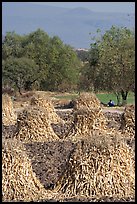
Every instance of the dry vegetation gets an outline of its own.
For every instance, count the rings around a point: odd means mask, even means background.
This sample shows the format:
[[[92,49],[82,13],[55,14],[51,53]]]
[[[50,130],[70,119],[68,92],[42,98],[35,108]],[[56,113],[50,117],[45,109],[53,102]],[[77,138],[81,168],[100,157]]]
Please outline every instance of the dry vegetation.
[[[12,125],[14,125],[16,122],[17,117],[14,110],[13,105],[13,103],[11,97],[7,94],[3,94],[2,97],[2,120],[3,124],[7,126]]]
[[[7,139],[3,141],[2,148],[2,185],[3,201],[33,201],[44,198],[44,197],[46,193],[44,188],[40,182],[36,177],[35,173],[33,172],[31,162],[26,153],[23,144],[16,140]]]
[[[2,96],[3,125],[2,130],[3,135],[2,148],[2,201],[84,201],[130,201],[134,200],[135,194],[135,161],[133,144],[135,140],[135,110],[134,106],[127,106],[122,115],[116,116],[115,122],[119,123],[119,127],[114,125],[110,126],[111,117],[104,114],[99,101],[94,94],[82,94],[75,100],[75,104],[72,111],[64,111],[54,108],[53,101],[43,93],[37,92],[38,93],[28,94],[23,101],[28,103],[15,115],[15,103],[12,102],[9,96]]]

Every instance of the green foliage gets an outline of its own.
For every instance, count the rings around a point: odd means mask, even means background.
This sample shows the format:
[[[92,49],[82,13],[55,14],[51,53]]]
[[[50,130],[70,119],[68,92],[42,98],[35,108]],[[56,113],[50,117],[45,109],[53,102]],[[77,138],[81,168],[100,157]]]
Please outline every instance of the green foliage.
[[[104,35],[97,39],[95,43],[91,44],[89,63],[86,70],[85,74],[93,85],[95,90],[100,90],[113,91],[119,98],[119,94],[121,94],[123,99],[123,102],[126,101],[127,95],[129,91],[132,91],[135,83],[135,37],[134,32],[126,28],[120,28],[112,26],[113,27],[104,34]]]
[[[76,87],[79,75],[79,71],[80,63],[76,54],[71,47],[63,44],[59,37],[55,36],[52,38],[49,37],[47,33],[40,29],[37,30],[27,35],[22,36],[18,35],[14,32],[9,32],[6,34],[5,39],[2,45],[3,72],[3,84],[9,84],[9,86],[12,81],[12,85],[16,86],[21,93],[21,89],[30,90],[36,82],[40,89],[45,90],[63,90],[70,89]]]
[[[22,55],[23,50],[22,43],[23,37],[19,35],[14,32],[7,32],[3,43],[2,44],[2,59],[4,60],[10,57],[21,57]]]
[[[44,81],[44,87],[48,87],[48,90],[53,91],[58,91],[56,90],[62,91],[66,91],[67,89],[71,89],[72,84],[73,86],[73,87],[77,84],[79,73],[79,69],[80,63],[75,53],[70,46],[66,45],[64,45],[62,41],[56,36],[52,38],[50,42],[49,51],[47,57],[49,67],[49,71],[47,75],[48,80]]]
[[[134,37],[133,33],[129,30],[125,28],[121,28],[121,29],[113,27],[112,26],[111,30],[106,32],[102,39],[102,41],[100,45],[99,46],[100,51],[99,62],[100,67],[103,71],[103,77],[107,83],[106,83],[112,90],[121,91],[121,90],[125,91],[129,91],[133,83],[134,85],[135,75],[135,46]]]
[[[20,93],[21,93],[21,90],[26,88],[27,84],[35,80],[37,73],[38,75],[37,69],[38,71],[38,67],[35,63],[34,60],[23,57],[21,58],[15,58],[11,57],[5,61],[3,61],[3,67],[2,71],[3,79],[8,80],[18,88]]]

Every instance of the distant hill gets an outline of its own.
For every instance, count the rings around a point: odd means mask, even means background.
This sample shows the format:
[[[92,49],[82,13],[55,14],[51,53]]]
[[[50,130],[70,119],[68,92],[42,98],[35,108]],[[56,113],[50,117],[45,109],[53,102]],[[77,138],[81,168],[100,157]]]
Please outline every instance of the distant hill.
[[[51,6],[47,6],[32,4],[28,2],[3,2],[2,5],[2,32],[4,36],[7,31],[14,31],[19,34],[27,34],[39,28],[43,29],[46,32],[51,36],[58,35],[64,43],[69,44],[75,48],[90,48],[91,38],[96,34],[96,30],[99,28],[103,33],[107,30],[111,28],[112,25],[116,26],[132,28],[131,29],[135,27],[135,14],[113,13],[108,13],[94,12],[88,9],[82,8],[77,8],[73,9],[67,8],[62,8]],[[91,33],[91,36],[88,34]]]

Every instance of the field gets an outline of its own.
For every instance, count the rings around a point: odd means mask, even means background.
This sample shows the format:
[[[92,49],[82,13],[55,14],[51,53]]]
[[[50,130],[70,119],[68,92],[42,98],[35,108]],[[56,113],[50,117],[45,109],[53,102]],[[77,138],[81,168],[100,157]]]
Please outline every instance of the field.
[[[124,107],[116,108],[107,108],[100,104],[99,98],[104,103],[109,100],[111,95],[103,94],[95,95],[92,93],[86,93],[78,94],[43,92],[29,92],[25,93],[21,96],[17,96],[13,101],[10,96],[2,95],[2,162],[2,200],[10,202],[13,201],[64,202],[116,202],[120,201],[131,202],[135,202],[135,110],[134,105],[128,105]],[[129,104],[134,101],[132,93],[128,100]]]

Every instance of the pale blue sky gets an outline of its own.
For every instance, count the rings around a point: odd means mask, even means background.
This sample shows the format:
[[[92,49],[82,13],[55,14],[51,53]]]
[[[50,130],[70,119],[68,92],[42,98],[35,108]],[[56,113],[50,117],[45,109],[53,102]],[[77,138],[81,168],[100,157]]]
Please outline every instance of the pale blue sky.
[[[87,8],[93,11],[98,12],[114,12],[131,13],[135,13],[135,2],[29,2],[32,3],[46,5],[62,7],[71,8],[82,7]]]

